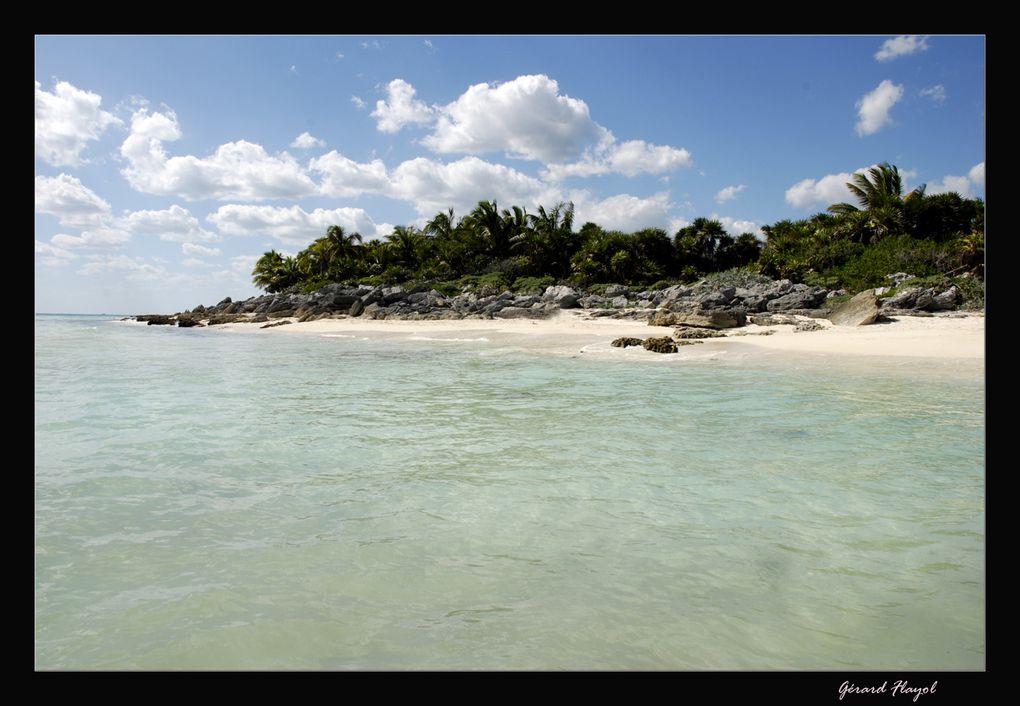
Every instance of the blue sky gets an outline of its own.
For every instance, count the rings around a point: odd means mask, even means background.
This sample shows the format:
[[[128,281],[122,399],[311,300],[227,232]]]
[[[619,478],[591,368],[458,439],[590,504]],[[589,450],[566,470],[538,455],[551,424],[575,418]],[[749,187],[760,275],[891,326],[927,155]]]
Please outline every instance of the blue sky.
[[[454,37],[440,36],[220,37],[36,37],[36,311],[79,313],[175,311],[258,293],[250,283],[251,265],[268,248],[295,254],[334,222],[369,238],[386,236],[394,225],[418,224],[450,206],[461,216],[482,198],[530,208],[572,199],[579,219],[626,230],[661,226],[671,233],[699,216],[719,218],[735,235],[784,218],[803,218],[849,197],[843,185],[852,172],[886,160],[900,167],[908,185],[984,198],[985,70],[983,37],[915,36],[835,37]]]

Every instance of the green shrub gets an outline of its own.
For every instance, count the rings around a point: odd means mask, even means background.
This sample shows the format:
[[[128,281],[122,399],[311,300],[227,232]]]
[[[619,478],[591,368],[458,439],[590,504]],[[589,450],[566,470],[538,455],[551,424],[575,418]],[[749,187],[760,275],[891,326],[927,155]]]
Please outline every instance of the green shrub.
[[[549,275],[545,277],[521,277],[514,281],[513,288],[514,292],[520,294],[529,294],[534,295],[543,293],[546,288],[555,284],[555,279]]]
[[[481,275],[469,275],[464,277],[459,280],[461,287],[466,287],[480,297],[496,295],[501,293],[510,289],[510,285],[504,276],[499,273],[495,272]]]
[[[461,294],[462,290],[456,281],[439,281],[430,283],[430,288],[434,289],[447,297],[453,297]]]
[[[298,292],[305,294],[312,293],[334,282],[326,277],[320,277],[314,279],[305,281],[297,285],[295,288]]]

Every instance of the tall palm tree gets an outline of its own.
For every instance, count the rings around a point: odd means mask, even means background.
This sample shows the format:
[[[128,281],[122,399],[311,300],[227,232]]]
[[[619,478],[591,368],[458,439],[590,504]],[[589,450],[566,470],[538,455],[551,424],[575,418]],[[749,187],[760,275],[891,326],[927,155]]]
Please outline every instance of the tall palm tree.
[[[318,238],[309,248],[312,254],[311,263],[312,270],[320,275],[327,275],[331,273],[339,275],[341,270],[346,269],[345,263],[356,259],[359,252],[358,245],[362,244],[363,238],[358,232],[347,234],[341,226],[333,225],[327,229],[325,236]]]
[[[252,272],[254,284],[270,293],[279,291],[281,280],[281,269],[285,260],[281,254],[273,249],[263,254],[257,261]]]
[[[475,232],[486,244],[489,256],[496,259],[502,259],[509,256],[516,227],[513,218],[509,217],[509,211],[500,212],[496,201],[481,201],[468,217],[469,224]]]
[[[544,206],[539,206],[537,214],[529,214],[530,230],[530,246],[541,270],[562,278],[569,276],[572,257],[581,245],[581,237],[573,232],[574,208],[573,202],[561,202],[548,211]]]
[[[827,209],[830,213],[851,218],[844,225],[851,226],[853,238],[862,242],[875,242],[888,234],[905,231],[904,210],[905,201],[923,197],[925,189],[924,185],[912,191],[904,197],[902,178],[896,166],[884,162],[864,172],[855,173],[846,186],[857,198],[860,207],[845,202],[832,205]],[[867,218],[857,215],[863,212],[867,214]]]
[[[423,235],[414,227],[397,226],[387,238],[389,248],[394,255],[396,262],[410,269],[416,269],[421,263],[423,252]]]

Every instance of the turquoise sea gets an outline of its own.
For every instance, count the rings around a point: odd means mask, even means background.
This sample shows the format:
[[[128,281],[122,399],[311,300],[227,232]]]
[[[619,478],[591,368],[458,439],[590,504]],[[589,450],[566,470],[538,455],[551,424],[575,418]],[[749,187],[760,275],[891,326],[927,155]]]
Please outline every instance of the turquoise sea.
[[[108,316],[40,315],[35,330],[35,656],[37,669],[409,669],[934,670],[985,668],[985,380],[980,366],[829,359],[674,360],[622,355],[542,355],[489,341],[275,335],[139,326]]]

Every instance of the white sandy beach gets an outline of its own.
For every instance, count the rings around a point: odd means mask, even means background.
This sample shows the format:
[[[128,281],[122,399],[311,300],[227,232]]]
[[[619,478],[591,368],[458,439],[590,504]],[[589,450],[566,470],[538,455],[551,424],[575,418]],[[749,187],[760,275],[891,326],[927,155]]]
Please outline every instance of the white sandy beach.
[[[858,327],[833,326],[827,320],[818,320],[826,329],[817,331],[795,332],[792,325],[762,327],[754,325],[728,330],[725,338],[708,339],[697,345],[681,347],[677,357],[744,356],[765,353],[791,353],[822,357],[845,356],[907,357],[978,363],[983,362],[985,321],[983,314],[958,315],[918,317],[904,316],[882,323]],[[304,334],[345,337],[392,338],[458,342],[483,341],[541,352],[563,354],[618,352],[609,345],[613,339],[624,336],[643,338],[672,335],[672,327],[649,326],[644,322],[588,317],[580,310],[566,310],[547,320],[499,319],[469,319],[446,321],[373,320],[360,318],[326,319],[261,329],[261,324],[228,324],[216,328],[272,334]],[[629,347],[626,354],[656,357],[660,354]],[[774,331],[771,335],[756,335],[768,330]]]

